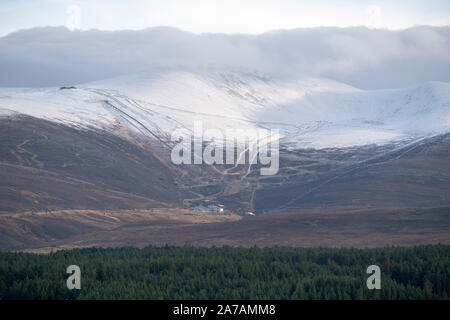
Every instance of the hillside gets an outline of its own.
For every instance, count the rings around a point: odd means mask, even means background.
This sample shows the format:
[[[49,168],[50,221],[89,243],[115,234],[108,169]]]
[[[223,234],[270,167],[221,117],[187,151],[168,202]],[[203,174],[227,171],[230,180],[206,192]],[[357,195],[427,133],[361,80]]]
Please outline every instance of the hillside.
[[[0,243],[1,250],[60,248],[98,245],[105,246],[178,244],[285,245],[308,246],[317,244],[343,246],[401,245],[448,242],[448,212],[450,187],[450,84],[434,82],[404,89],[365,91],[332,80],[320,78],[278,78],[260,74],[216,70],[159,69],[154,71],[85,84],[53,88],[0,90],[0,215],[3,227]],[[170,136],[177,130],[187,137],[193,134],[194,121],[202,121],[205,129],[258,129],[268,133],[274,128],[280,131],[280,160],[278,174],[271,176],[260,176],[261,165],[175,165],[169,156],[175,143]],[[226,212],[192,220],[183,213],[210,204],[222,205]],[[237,135],[236,139],[241,145],[246,137]],[[170,217],[178,213],[181,218],[175,222]],[[157,217],[151,214],[152,210],[159,210]],[[205,132],[205,141],[213,138]],[[261,216],[251,218],[248,212]]]
[[[121,134],[131,140],[129,132],[167,143],[171,133],[178,128],[187,135],[192,132],[194,121],[204,121],[205,129],[212,128],[224,131],[228,128],[244,128],[279,129],[284,138],[282,142],[293,148],[340,148],[414,139],[448,132],[450,127],[450,85],[446,83],[429,82],[417,87],[392,90],[363,91],[332,80],[308,78],[291,79],[275,78],[255,73],[212,71],[195,71],[159,69],[152,72],[122,77],[77,86],[69,91],[53,88],[4,92],[0,95],[0,106],[3,114],[19,113],[84,128],[100,129]]]

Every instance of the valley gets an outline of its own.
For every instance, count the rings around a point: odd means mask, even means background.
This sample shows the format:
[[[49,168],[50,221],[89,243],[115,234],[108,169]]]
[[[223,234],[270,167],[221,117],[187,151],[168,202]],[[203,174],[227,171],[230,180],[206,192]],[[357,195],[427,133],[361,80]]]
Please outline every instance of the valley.
[[[290,80],[266,78],[256,74],[211,72],[205,73],[169,71],[123,77],[83,85],[2,93],[0,97],[0,250],[19,250],[45,252],[65,248],[164,245],[229,246],[311,246],[364,247],[450,243],[450,136],[448,132],[449,88],[446,83],[427,83],[419,87],[394,90],[364,91],[325,79]],[[279,130],[279,169],[276,175],[261,176],[259,163],[249,165],[249,152],[242,152],[246,164],[174,164],[171,160],[171,151],[176,142],[170,137],[175,131],[186,137],[192,135],[194,122],[200,120],[206,129],[238,129]],[[237,146],[245,143],[244,137],[236,136],[235,162],[238,158]],[[212,138],[204,133],[204,147]]]

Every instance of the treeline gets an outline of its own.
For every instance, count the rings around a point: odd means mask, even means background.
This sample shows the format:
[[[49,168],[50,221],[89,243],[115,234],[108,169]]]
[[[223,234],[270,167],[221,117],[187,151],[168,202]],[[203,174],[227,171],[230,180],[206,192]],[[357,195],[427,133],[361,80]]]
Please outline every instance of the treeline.
[[[23,253],[0,253],[0,299],[448,299],[450,288],[450,246],[438,245],[407,248],[396,247],[373,249],[291,248],[282,247],[272,248],[236,248],[150,247],[142,249],[133,248],[103,249],[92,248],[60,251],[46,255]],[[366,268],[373,263],[381,268],[381,290],[368,290],[366,284]],[[70,265],[78,265],[81,270],[81,290],[69,290],[66,285],[66,268]]]

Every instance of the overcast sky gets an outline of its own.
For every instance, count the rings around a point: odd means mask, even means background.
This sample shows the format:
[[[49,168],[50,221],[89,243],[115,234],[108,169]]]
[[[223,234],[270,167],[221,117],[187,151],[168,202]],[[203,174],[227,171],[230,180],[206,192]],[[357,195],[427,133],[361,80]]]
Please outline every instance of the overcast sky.
[[[319,0],[312,1],[286,0],[269,1],[263,0],[188,0],[168,0],[160,1],[126,0],[71,1],[65,0],[0,0],[0,43],[0,87],[39,87],[81,83],[159,68],[222,68],[226,70],[248,70],[284,76],[312,76],[332,78],[364,89],[395,88],[419,84],[428,81],[450,81],[450,30],[449,23],[450,1],[431,0],[387,1],[345,0],[341,1]]]
[[[221,68],[225,70],[256,71],[279,76],[314,77],[327,77],[359,87],[371,89],[403,87],[422,83],[426,81],[450,81],[450,27],[419,27],[398,31],[362,27],[340,28],[333,27],[305,28],[273,32],[257,35],[196,34],[169,27],[156,27],[143,30],[119,31],[71,31],[64,27],[29,28],[0,38],[0,87],[28,87],[55,86],[81,83],[160,68]]]
[[[441,26],[450,24],[450,0],[410,0],[406,1],[378,0],[316,0],[312,1],[294,0],[174,0],[0,0],[0,36],[22,29],[43,26],[59,26],[66,25],[71,28],[108,30],[141,29],[157,26],[170,26],[196,33],[246,33],[257,34],[276,29],[290,29],[302,27],[331,26],[343,27],[352,26],[365,26],[377,28],[402,29],[417,25],[426,25]]]

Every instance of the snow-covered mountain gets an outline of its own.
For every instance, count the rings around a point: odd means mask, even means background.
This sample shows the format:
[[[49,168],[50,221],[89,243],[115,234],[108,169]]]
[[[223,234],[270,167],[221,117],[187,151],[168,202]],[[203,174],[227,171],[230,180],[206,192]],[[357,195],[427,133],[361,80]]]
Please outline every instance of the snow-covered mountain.
[[[282,136],[281,142],[291,148],[339,148],[414,139],[450,132],[450,83],[428,82],[420,86],[402,89],[365,91],[332,80],[320,78],[275,78],[260,74],[214,70],[200,71],[161,69],[153,72],[142,73],[78,85],[73,89],[47,88],[37,89],[0,89],[0,116],[23,114],[58,122],[81,128],[103,129],[132,139],[138,135],[168,143],[171,133],[178,129],[189,135],[193,129],[194,121],[202,120],[206,129],[211,128],[222,130],[237,128],[279,129]]]

